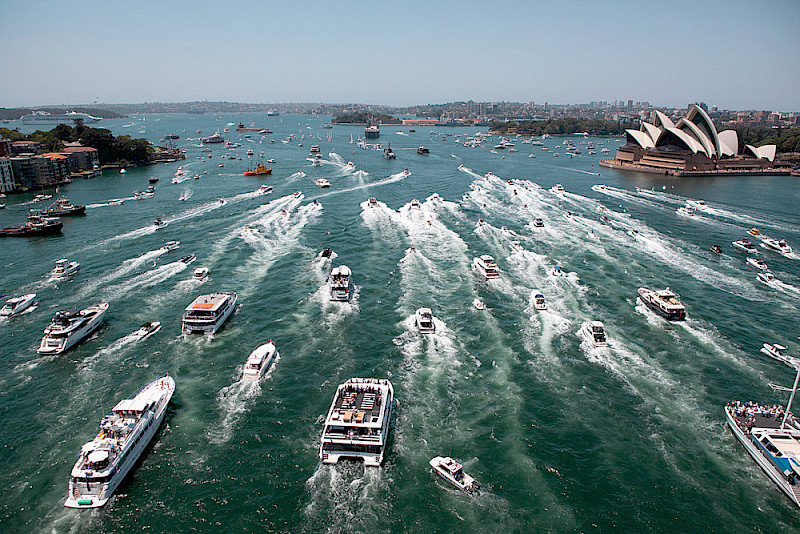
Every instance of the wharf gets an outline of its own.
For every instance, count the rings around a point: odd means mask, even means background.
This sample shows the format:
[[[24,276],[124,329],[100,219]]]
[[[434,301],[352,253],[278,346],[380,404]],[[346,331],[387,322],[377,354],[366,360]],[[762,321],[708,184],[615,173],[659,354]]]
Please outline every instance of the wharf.
[[[791,169],[783,167],[774,168],[742,169],[693,170],[671,169],[625,162],[615,159],[600,160],[599,165],[603,167],[621,170],[680,177],[705,177],[728,176],[787,176],[791,174]]]

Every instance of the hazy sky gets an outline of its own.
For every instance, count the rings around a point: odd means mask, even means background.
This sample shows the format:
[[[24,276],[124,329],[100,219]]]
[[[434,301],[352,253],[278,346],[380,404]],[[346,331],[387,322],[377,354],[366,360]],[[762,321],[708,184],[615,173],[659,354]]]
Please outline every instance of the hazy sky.
[[[499,1],[286,1],[98,1],[0,0],[1,107],[55,104],[161,102],[216,100],[247,102],[348,102],[405,105],[467,100],[581,103],[596,100],[628,99],[677,108],[698,100],[727,109],[800,110],[800,0],[718,1]]]

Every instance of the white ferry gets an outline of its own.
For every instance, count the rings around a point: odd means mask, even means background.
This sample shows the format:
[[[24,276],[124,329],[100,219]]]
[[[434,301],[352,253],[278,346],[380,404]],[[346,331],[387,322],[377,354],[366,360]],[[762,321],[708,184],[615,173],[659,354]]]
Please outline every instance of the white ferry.
[[[329,277],[329,285],[330,301],[350,301],[352,294],[351,271],[346,265],[341,265],[331,270]]]
[[[734,435],[753,459],[768,476],[796,505],[800,506],[800,425],[795,417],[790,413],[792,399],[797,386],[797,380],[789,404],[785,410],[782,406],[767,406],[751,402],[745,403],[734,401],[725,406],[726,420]]]
[[[80,311],[76,310],[62,311],[57,312],[48,327],[44,330],[44,334],[37,352],[41,354],[61,354],[87,337],[100,326],[109,307],[109,303],[100,303]]]
[[[31,293],[8,299],[0,310],[0,317],[8,317],[19,314],[35,303],[36,293]]]
[[[493,257],[489,255],[482,255],[473,259],[473,267],[477,270],[487,279],[499,278],[499,271],[496,263]]]
[[[331,406],[326,418],[322,435],[319,456],[324,464],[335,464],[342,458],[362,459],[366,466],[380,466],[384,458],[394,403],[393,387],[388,379],[364,378],[351,378],[338,387]]]
[[[646,306],[668,320],[675,321],[683,321],[686,317],[686,311],[684,306],[677,299],[677,295],[668,287],[663,290],[652,290],[646,287],[639,287],[638,293],[641,300]]]
[[[52,114],[46,111],[39,110],[27,115],[21,117],[22,122],[28,124],[73,124],[75,120],[80,120],[84,123],[95,123],[100,121],[101,117],[96,117],[86,113],[72,111],[68,111],[64,113],[58,113]]]
[[[50,276],[51,279],[64,279],[76,273],[80,268],[80,264],[75,261],[70,261],[66,259],[60,259],[55,262],[55,268],[51,271]]]
[[[64,505],[71,508],[94,508],[103,506],[113,494],[135,464],[156,433],[164,418],[168,404],[174,392],[175,386],[174,379],[165,374],[138,391],[134,397],[120,401],[113,409],[111,414],[105,416],[100,423],[99,433],[93,439],[82,446],[79,458],[72,469],[68,487],[68,495]]]
[[[468,494],[477,493],[481,485],[471,476],[463,472],[463,466],[451,457],[435,457],[429,461],[433,471],[452,485]]]
[[[583,323],[581,330],[582,335],[595,347],[608,347],[607,339],[604,330],[604,324],[599,321],[588,321]]]
[[[269,340],[268,342],[257,347],[249,356],[244,366],[242,380],[259,380],[270,366],[275,359],[279,355],[273,341]]]
[[[218,292],[199,296],[186,308],[182,318],[182,334],[200,334],[213,335],[228,318],[235,308],[237,301],[237,294],[233,292]]]
[[[435,325],[433,320],[432,311],[430,308],[420,308],[416,310],[416,323],[421,334],[431,334],[435,333]]]

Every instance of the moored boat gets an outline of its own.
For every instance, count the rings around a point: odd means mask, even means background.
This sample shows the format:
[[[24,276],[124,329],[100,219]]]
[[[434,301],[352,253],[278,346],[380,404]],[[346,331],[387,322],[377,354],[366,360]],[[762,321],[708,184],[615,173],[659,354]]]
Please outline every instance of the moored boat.
[[[261,345],[254,350],[249,356],[244,366],[242,380],[259,380],[279,354],[278,353],[274,341],[270,340],[268,342]]]
[[[638,290],[640,300],[649,308],[666,319],[672,321],[683,321],[686,317],[686,311],[684,306],[679,302],[675,293],[668,287],[663,290],[652,290],[647,287],[640,287]]]
[[[433,320],[432,311],[430,308],[420,308],[416,310],[415,316],[416,318],[416,323],[420,333],[425,334],[431,334],[435,333],[435,324]]]
[[[20,314],[35,303],[36,293],[32,293],[15,297],[8,299],[0,310],[0,317],[8,317]]]
[[[40,354],[60,354],[82,341],[100,326],[109,307],[109,303],[100,303],[79,311],[75,310],[61,311],[57,312],[51,322],[44,331],[44,336],[37,351]]]
[[[468,494],[477,493],[481,485],[472,477],[464,472],[462,465],[450,457],[443,457],[437,456],[429,461],[429,465],[431,465],[433,472],[437,474],[452,485]]]
[[[73,467],[68,485],[68,494],[64,506],[72,508],[96,508],[104,505],[137,462],[157,432],[164,419],[168,404],[174,392],[175,383],[173,378],[165,374],[139,390],[134,397],[120,401],[113,409],[111,414],[107,415],[101,420],[99,432],[93,439],[82,446],[79,458]]]
[[[234,292],[218,292],[199,296],[186,308],[182,318],[182,334],[199,334],[212,335],[217,332],[235,309],[238,295]]]
[[[320,458],[324,464],[335,464],[342,458],[361,459],[366,466],[380,466],[385,455],[394,407],[394,394],[392,385],[388,379],[368,378],[351,378],[337,388],[333,401],[325,419],[319,453]]]

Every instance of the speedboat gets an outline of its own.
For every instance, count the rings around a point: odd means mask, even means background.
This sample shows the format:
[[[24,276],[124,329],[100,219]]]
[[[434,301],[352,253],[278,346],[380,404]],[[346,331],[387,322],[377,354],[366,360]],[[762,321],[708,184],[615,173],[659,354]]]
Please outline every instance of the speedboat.
[[[60,259],[55,262],[55,268],[51,271],[50,278],[53,279],[64,279],[76,273],[80,268],[80,264],[75,261],[70,261],[66,259]]]
[[[420,146],[419,148],[418,146],[417,153],[419,154],[426,155],[430,153],[429,149],[428,148],[424,146]]]
[[[535,310],[546,310],[547,307],[544,295],[538,290],[534,290],[532,293],[532,298]]]
[[[376,198],[374,197],[370,197],[368,200],[368,206],[372,208],[377,207],[378,207],[378,203]]]
[[[411,204],[411,208],[416,209],[421,209],[421,204],[419,200],[417,199],[412,199]]]
[[[419,308],[416,312],[416,322],[419,329],[420,333],[425,334],[431,334],[435,333],[435,325],[433,319],[432,312],[430,308]]]
[[[143,339],[155,333],[160,330],[161,326],[161,322],[146,322],[133,334],[140,339]]]
[[[763,261],[757,258],[753,257],[748,257],[746,261],[748,265],[749,265],[759,270],[765,271],[769,270],[767,264]]]
[[[543,228],[544,226],[544,224],[542,218],[536,217],[533,222],[533,226],[539,228]]]
[[[596,184],[591,187],[592,190],[598,192],[604,192],[608,190],[607,186],[603,184]]]
[[[164,228],[166,227],[168,223],[160,218],[157,218],[154,222],[154,226],[158,229]]]
[[[261,186],[255,191],[259,194],[266,194],[271,193],[273,189],[272,186],[266,185],[266,184]]]
[[[35,303],[36,293],[31,293],[8,299],[0,310],[0,316],[4,317],[8,317],[19,314]]]
[[[87,337],[99,327],[109,307],[109,303],[101,303],[79,311],[77,310],[61,311],[57,312],[48,327],[44,330],[44,334],[37,352],[41,354],[61,354]]]
[[[524,250],[519,240],[514,240],[510,241],[509,245],[512,251],[516,252],[520,252]]]
[[[748,253],[756,253],[757,251],[755,247],[751,241],[747,238],[743,238],[743,239],[731,242],[732,246],[736,249],[743,252]]]
[[[473,306],[478,310],[486,310],[486,306],[484,302],[482,301],[477,297],[473,300]]]
[[[468,494],[478,493],[481,485],[471,476],[463,472],[463,466],[452,458],[437,456],[429,461],[433,471],[452,485]]]
[[[789,356],[787,347],[779,344],[772,344],[764,343],[760,351],[774,359],[792,366],[794,362],[792,358]]]
[[[331,248],[326,248],[322,250],[320,254],[320,257],[325,258],[329,258],[331,257],[333,252]]]
[[[792,253],[792,249],[784,239],[779,240],[765,237],[762,240],[762,247],[771,250],[778,252],[784,255],[790,254]]]
[[[757,275],[757,280],[767,285],[772,285],[775,280],[774,274],[767,270],[768,271],[759,272]]]
[[[722,248],[718,245],[714,245],[710,247],[710,251],[716,254],[722,254]]]
[[[565,190],[562,184],[558,183],[553,186],[550,191],[555,194],[561,194],[565,193]]]
[[[78,460],[73,466],[68,484],[68,494],[64,506],[72,508],[96,508],[104,505],[133,468],[156,434],[167,412],[167,406],[174,392],[175,382],[173,378],[165,374],[138,391],[134,397],[122,400],[101,420],[99,431],[92,440],[82,446]]]
[[[652,290],[646,287],[639,287],[638,292],[639,296],[643,303],[649,308],[666,319],[673,321],[681,321],[686,319],[686,311],[684,306],[679,302],[675,293],[667,287],[663,290]]]
[[[261,345],[254,350],[249,356],[244,366],[242,380],[259,380],[264,374],[275,359],[279,355],[274,342],[271,340]]]
[[[706,201],[702,200],[696,200],[690,199],[686,201],[687,205],[694,208],[698,210],[701,210],[707,207]]]
[[[175,250],[179,248],[180,242],[181,241],[168,241],[161,247],[162,249],[167,251],[167,252]]]
[[[493,257],[489,255],[482,255],[473,259],[473,267],[487,279],[499,278],[499,271],[496,263]]]
[[[201,267],[196,269],[195,269],[192,276],[192,280],[200,281],[205,279],[208,275],[209,269],[206,267]]]
[[[693,217],[696,215],[695,208],[692,207],[687,205],[688,206],[683,206],[678,208],[676,211],[677,214],[680,215],[688,217]]]
[[[321,188],[327,188],[331,187],[331,186],[330,182],[326,179],[322,178],[318,178],[320,179],[315,180],[315,184]]]
[[[394,406],[394,397],[393,386],[389,380],[376,378],[351,378],[337,388],[333,401],[325,419],[319,452],[319,456],[323,464],[336,464],[341,458],[346,458],[363,460],[365,465],[377,467],[382,463],[386,450]]]
[[[225,322],[235,309],[237,302],[237,294],[233,292],[218,292],[199,296],[186,308],[182,318],[182,334],[196,334],[213,335]]]
[[[608,347],[608,342],[604,330],[604,326],[602,322],[598,321],[588,321],[583,323],[581,331],[586,339],[596,347]]]
[[[756,236],[760,235],[760,231],[756,228],[754,227],[747,231],[751,234],[751,235]]]
[[[565,276],[565,273],[558,265],[554,266],[551,272],[553,276],[561,277]]]
[[[179,261],[187,265],[192,263],[196,260],[196,256],[194,254],[190,254],[185,256]]]
[[[329,293],[331,301],[349,301],[352,296],[351,269],[345,265],[341,265],[331,270],[329,277]]]

